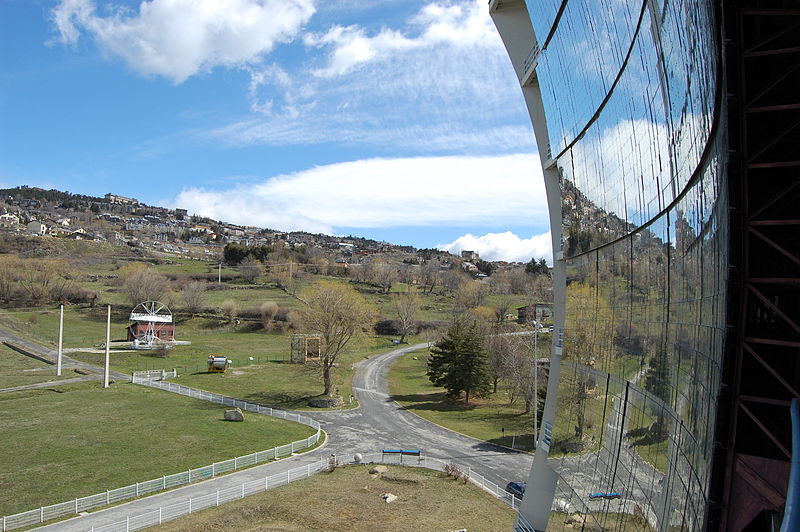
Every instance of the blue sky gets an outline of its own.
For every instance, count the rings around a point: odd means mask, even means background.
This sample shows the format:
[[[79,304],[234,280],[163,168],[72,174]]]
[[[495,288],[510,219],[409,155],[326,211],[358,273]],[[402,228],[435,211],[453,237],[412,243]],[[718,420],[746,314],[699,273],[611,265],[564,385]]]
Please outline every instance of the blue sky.
[[[0,0],[0,185],[9,187],[24,184],[94,195],[111,192],[236,223],[278,229],[357,235],[417,246],[477,250],[490,259],[522,260],[551,254],[541,170],[522,96],[484,1],[302,0],[133,0],[110,3],[92,0]]]

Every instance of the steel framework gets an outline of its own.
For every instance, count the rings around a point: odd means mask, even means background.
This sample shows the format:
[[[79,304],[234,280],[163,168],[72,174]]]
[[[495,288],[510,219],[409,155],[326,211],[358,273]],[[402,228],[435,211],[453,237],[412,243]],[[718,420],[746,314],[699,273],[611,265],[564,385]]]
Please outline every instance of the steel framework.
[[[723,33],[725,37],[730,146],[729,185],[731,213],[730,236],[731,262],[728,316],[729,329],[717,431],[718,447],[712,493],[714,503],[707,528],[734,531],[767,529],[783,511],[791,452],[790,399],[800,396],[800,240],[800,9],[786,7],[790,2],[751,1],[722,3]]]

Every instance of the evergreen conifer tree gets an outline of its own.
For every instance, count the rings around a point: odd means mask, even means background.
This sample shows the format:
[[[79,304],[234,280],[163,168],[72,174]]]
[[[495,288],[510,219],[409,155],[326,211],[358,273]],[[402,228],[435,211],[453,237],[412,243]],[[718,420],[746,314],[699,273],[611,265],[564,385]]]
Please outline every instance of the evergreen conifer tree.
[[[468,327],[457,321],[448,331],[445,337],[432,347],[428,363],[427,375],[433,384],[445,388],[448,397],[455,398],[459,397],[462,391],[465,395],[465,402],[469,402],[470,395],[482,396],[489,392],[491,380],[487,362],[487,355],[478,324],[474,322]]]

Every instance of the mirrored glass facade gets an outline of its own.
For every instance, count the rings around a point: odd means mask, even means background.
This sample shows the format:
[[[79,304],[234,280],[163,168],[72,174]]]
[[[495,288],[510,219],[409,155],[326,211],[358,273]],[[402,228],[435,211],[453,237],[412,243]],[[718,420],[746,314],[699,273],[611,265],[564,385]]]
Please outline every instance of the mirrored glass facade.
[[[702,528],[706,517],[725,328],[728,230],[724,127],[720,127],[719,61],[713,6],[703,0],[522,0],[490,2],[490,9],[519,76],[533,121],[546,178],[551,181],[550,207],[561,227],[553,227],[557,289],[565,294],[561,316],[563,335],[553,347],[553,362],[561,368],[548,387],[547,432],[541,439],[537,460],[547,459],[557,478],[549,519],[600,526],[607,530],[696,530]]]

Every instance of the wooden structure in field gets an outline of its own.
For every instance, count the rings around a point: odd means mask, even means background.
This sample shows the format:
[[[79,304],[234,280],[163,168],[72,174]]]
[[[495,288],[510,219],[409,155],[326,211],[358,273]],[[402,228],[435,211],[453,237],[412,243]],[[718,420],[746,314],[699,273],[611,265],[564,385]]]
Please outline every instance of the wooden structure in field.
[[[304,363],[309,359],[319,359],[321,356],[321,345],[322,339],[320,334],[292,334],[291,339],[291,363]]]

